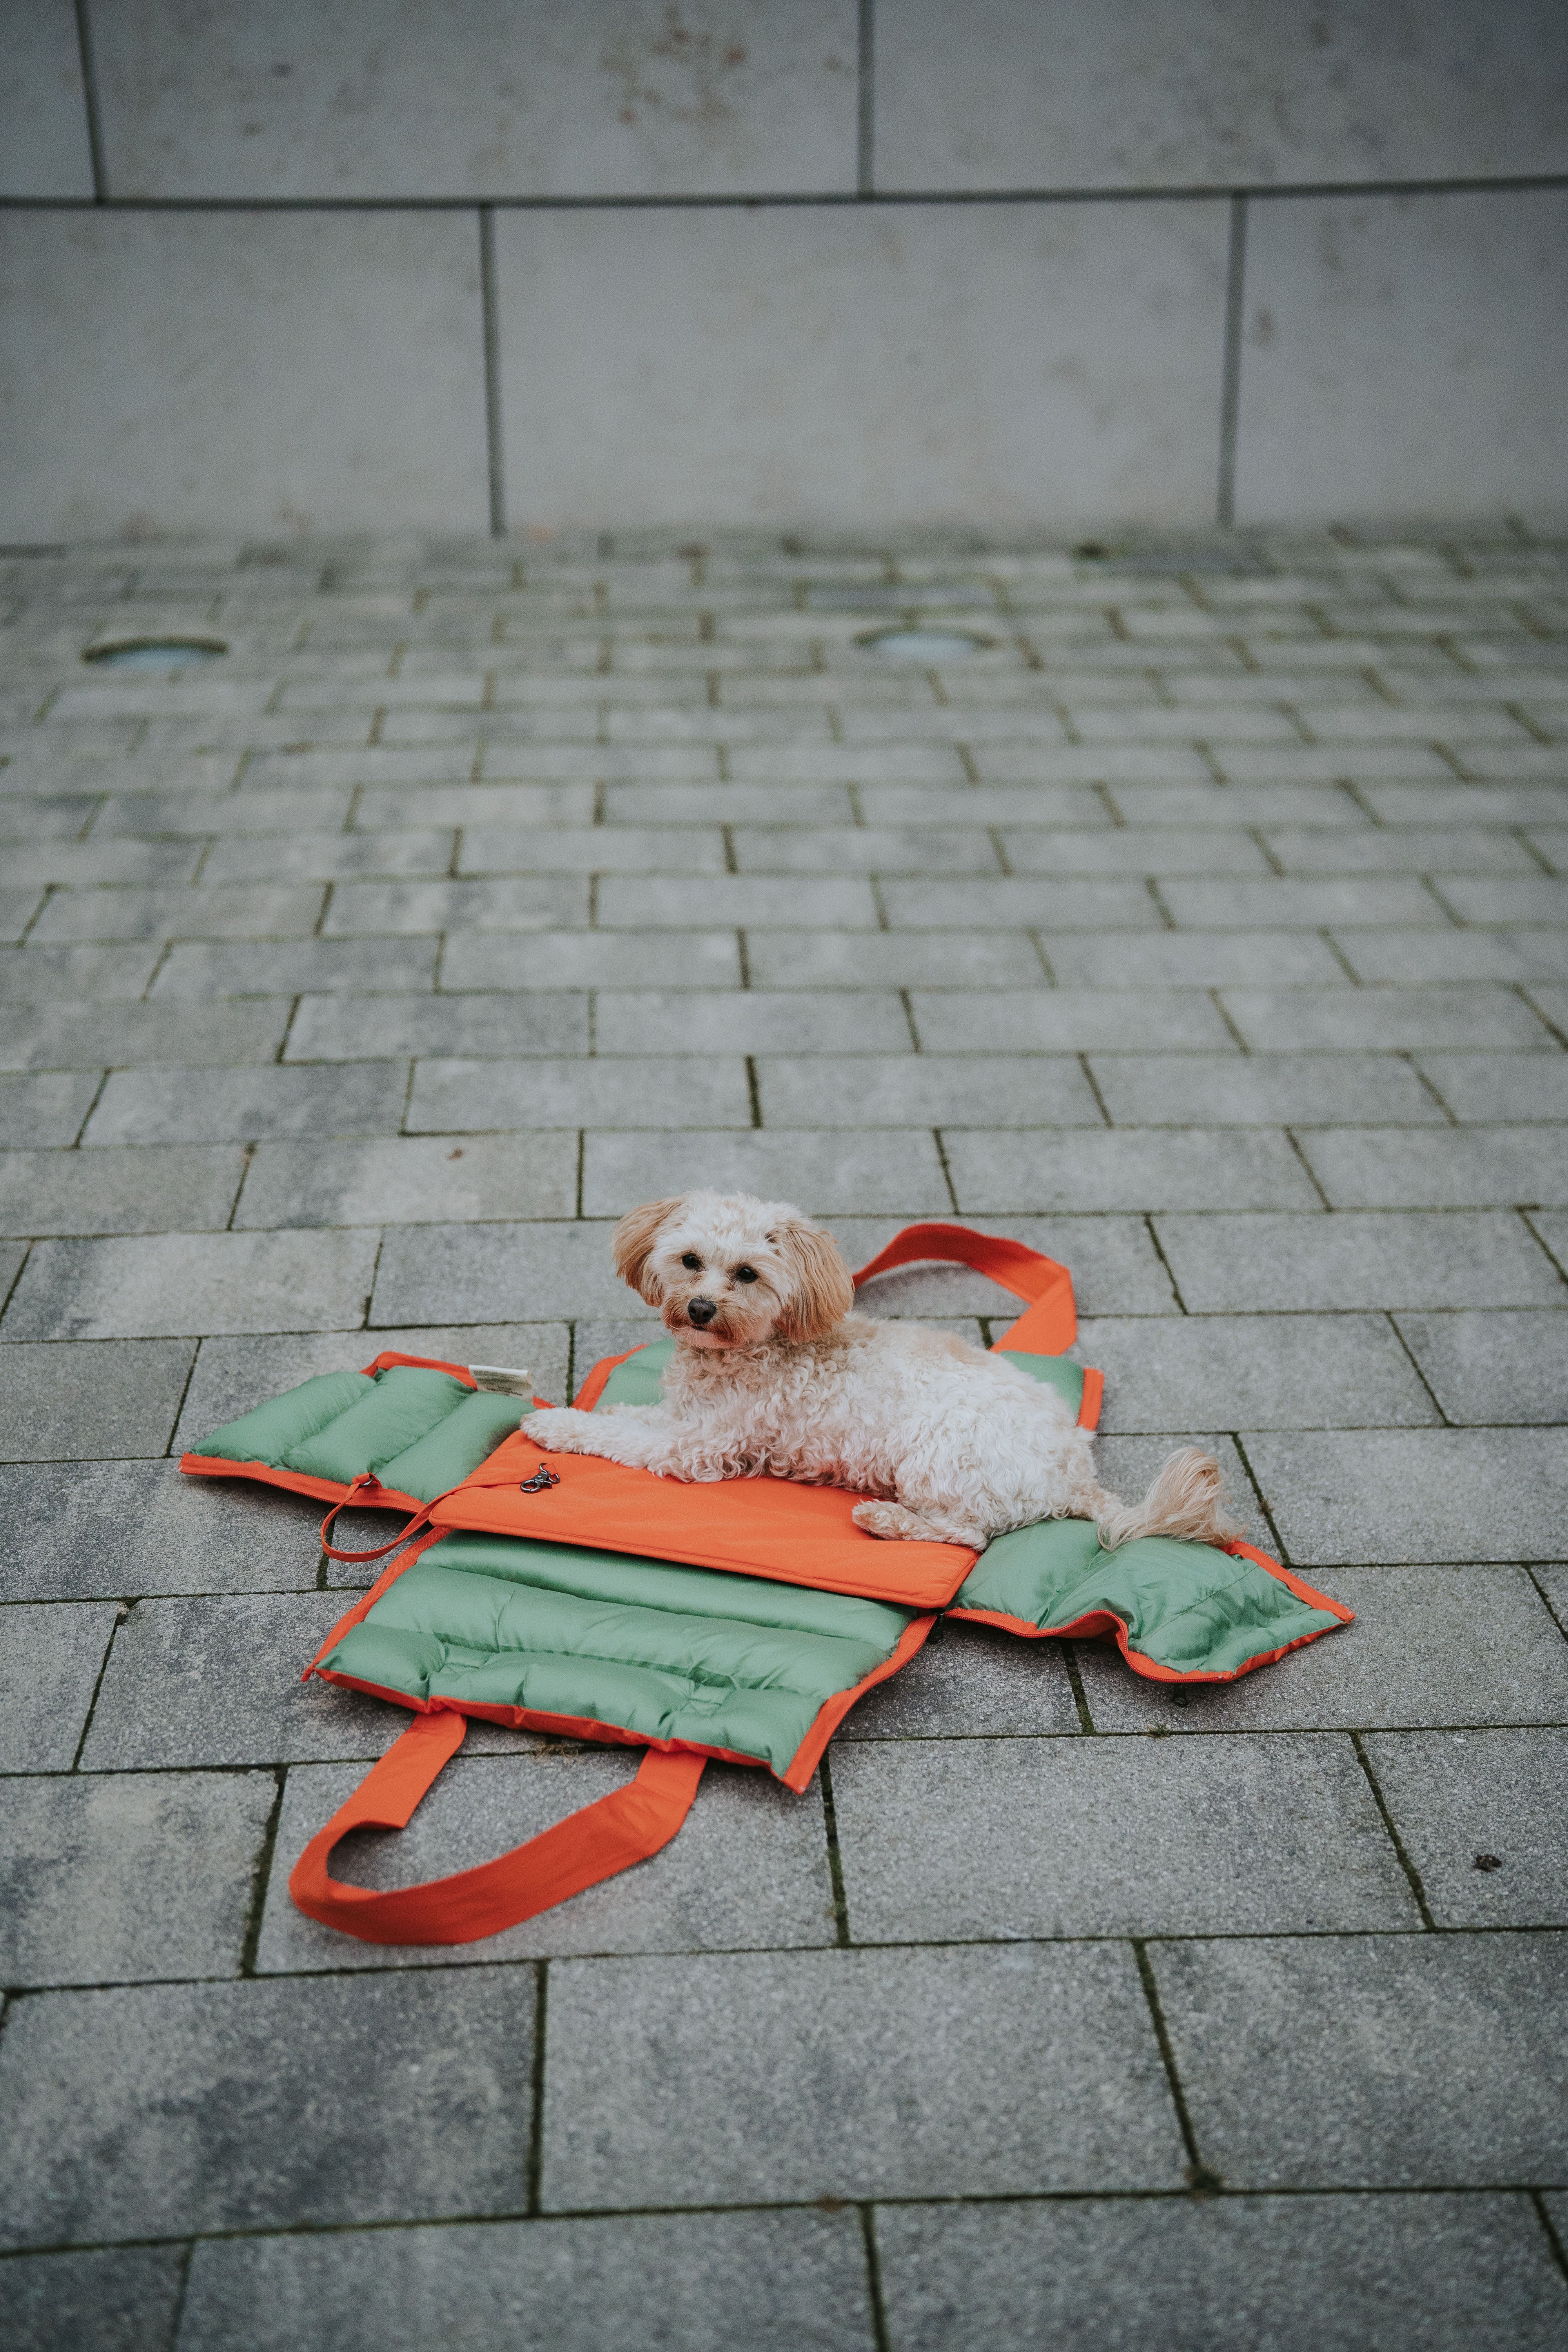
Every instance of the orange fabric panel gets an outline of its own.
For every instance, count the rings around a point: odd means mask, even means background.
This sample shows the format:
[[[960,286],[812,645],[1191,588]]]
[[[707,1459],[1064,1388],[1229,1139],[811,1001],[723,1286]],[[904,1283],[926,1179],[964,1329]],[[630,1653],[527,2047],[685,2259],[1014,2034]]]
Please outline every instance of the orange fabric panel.
[[[404,1828],[444,1764],[466,1737],[467,1717],[445,1708],[418,1716],[302,1854],[288,1884],[296,1906],[323,1924],[372,1943],[420,1945],[465,1943],[495,1934],[554,1906],[660,1850],[677,1833],[690,1808],[706,1760],[700,1756],[648,1749],[634,1780],[487,1864],[415,1886],[379,1892],[332,1880],[327,1867],[333,1846],[351,1830],[362,1826]]]
[[[186,1475],[248,1478],[322,1502],[340,1504],[347,1501],[351,1489],[341,1483],[273,1467],[266,1463],[239,1463],[224,1458],[187,1454],[181,1458],[180,1468]],[[417,1499],[395,1490],[376,1486],[374,1492],[361,1491],[354,1497],[357,1506],[365,1508],[391,1508],[413,1513],[426,1507]]]
[[[766,1477],[688,1483],[658,1477],[590,1455],[545,1454],[523,1428],[503,1441],[476,1475],[431,1507],[431,1526],[537,1538],[754,1575],[922,1610],[945,1608],[978,1556],[964,1546],[878,1538],[855,1527],[851,1516],[859,1497],[842,1490]],[[518,1490],[542,1461],[558,1473],[558,1486],[524,1496]]]
[[[1104,1380],[1101,1371],[1086,1367],[1083,1377],[1084,1382],[1077,1424],[1088,1430],[1097,1429],[1103,1401]]]

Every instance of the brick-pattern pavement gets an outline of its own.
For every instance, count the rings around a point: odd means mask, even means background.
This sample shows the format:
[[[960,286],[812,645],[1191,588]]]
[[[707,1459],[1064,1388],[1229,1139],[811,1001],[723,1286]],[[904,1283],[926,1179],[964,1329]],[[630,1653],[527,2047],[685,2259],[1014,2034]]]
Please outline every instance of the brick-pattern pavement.
[[[119,548],[5,562],[0,730],[5,1485],[0,2202],[7,2343],[192,2352],[631,2343],[898,2352],[1561,2345],[1568,2315],[1562,2020],[1568,1723],[1568,572],[1563,548],[1518,530],[1373,541],[1327,532],[1089,556],[933,539],[885,547],[764,540]],[[607,1219],[693,1181],[782,1192],[830,1219],[855,1260],[911,1216],[960,1213],[1067,1259],[1108,1391],[1106,1475],[1133,1489],[1175,1438],[1216,1443],[1258,1538],[1357,1609],[1355,1627],[1226,1692],[1157,1689],[1098,1644],[1028,1646],[952,1627],[851,1718],[806,1797],[715,1767],[683,1837],[648,1865],[488,1945],[431,1954],[349,1944],[291,1910],[283,1885],[297,1850],[402,1725],[390,1708],[297,1680],[354,1571],[319,1568],[310,1506],[179,1482],[170,1456],[249,1402],[387,1343],[531,1366],[552,1394],[643,1325],[607,1265]],[[624,1779],[624,1755],[479,1731],[406,1833],[355,1857],[374,1883],[477,1861]],[[169,678],[83,668],[86,644],[196,625],[230,640],[228,657]],[[879,1306],[992,1333],[1002,1295],[958,1272],[889,1279]],[[895,664],[857,640],[899,614],[988,640],[970,659]]]

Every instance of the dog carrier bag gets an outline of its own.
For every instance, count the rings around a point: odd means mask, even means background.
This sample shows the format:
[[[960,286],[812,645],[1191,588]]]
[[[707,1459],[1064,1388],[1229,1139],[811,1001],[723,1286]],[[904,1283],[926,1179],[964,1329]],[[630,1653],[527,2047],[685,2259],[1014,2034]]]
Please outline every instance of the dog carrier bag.
[[[316,1377],[219,1430],[181,1465],[190,1475],[250,1477],[330,1503],[321,1541],[332,1559],[366,1562],[398,1554],[339,1622],[305,1672],[413,1709],[415,1720],[307,1849],[289,1880],[294,1902],[315,1919],[369,1941],[405,1945],[470,1941],[530,1917],[661,1849],[682,1825],[708,1758],[761,1766],[797,1793],[805,1790],[835,1728],[859,1697],[910,1663],[941,1612],[1029,1637],[1111,1634],[1134,1672],[1163,1682],[1228,1682],[1347,1621],[1351,1613],[1257,1549],[1142,1538],[1104,1553],[1090,1521],[1053,1519],[999,1537],[985,1550],[871,1537],[853,1524],[854,1495],[765,1477],[687,1485],[587,1455],[548,1455],[528,1439],[521,1377],[387,1350],[363,1370]],[[403,1827],[475,1717],[547,1734],[637,1746],[646,1753],[633,1780],[494,1862],[417,1886],[378,1892],[331,1879],[331,1847],[356,1826]],[[856,1276],[858,1285],[901,1265],[930,1260],[967,1264],[1027,1303],[996,1344],[1096,1425],[1102,1379],[1066,1359],[1077,1323],[1068,1271],[1017,1243],[943,1223],[908,1227]],[[658,1401],[659,1373],[675,1343],[661,1339],[595,1365],[577,1394],[581,1409]],[[331,1545],[331,1525],[344,1504],[412,1514],[389,1543],[358,1554]]]

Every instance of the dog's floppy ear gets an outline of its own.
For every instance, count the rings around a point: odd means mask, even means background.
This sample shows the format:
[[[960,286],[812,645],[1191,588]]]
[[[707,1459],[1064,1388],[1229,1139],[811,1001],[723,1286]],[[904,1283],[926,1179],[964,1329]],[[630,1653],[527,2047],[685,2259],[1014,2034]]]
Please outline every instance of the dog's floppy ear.
[[[647,1274],[647,1265],[659,1232],[686,1196],[682,1195],[650,1202],[632,1210],[616,1224],[610,1242],[616,1273],[649,1304],[658,1304],[660,1295],[656,1279]]]
[[[778,1225],[773,1237],[790,1269],[792,1293],[774,1328],[777,1338],[799,1345],[821,1337],[843,1318],[853,1304],[854,1290],[849,1272],[837,1247],[829,1234],[793,1217]]]

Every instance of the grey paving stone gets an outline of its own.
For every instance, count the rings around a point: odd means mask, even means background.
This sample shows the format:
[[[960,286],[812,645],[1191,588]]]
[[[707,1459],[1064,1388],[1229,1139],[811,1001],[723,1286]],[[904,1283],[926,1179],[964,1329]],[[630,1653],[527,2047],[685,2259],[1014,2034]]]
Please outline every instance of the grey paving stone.
[[[1105,927],[1131,930],[1161,928],[1159,912],[1142,880],[1080,877],[1059,881],[1028,877],[884,881],[879,890],[893,928],[921,929],[957,925],[980,929],[1040,929],[1058,932],[1094,931]]]
[[[909,1216],[947,1213],[952,1201],[931,1130],[887,1129],[872,1130],[772,1130],[626,1134],[591,1132],[585,1135],[581,1202],[586,1216],[620,1215],[636,1204],[703,1184],[721,1191],[742,1190],[789,1202],[817,1216],[886,1208]]]
[[[912,1038],[901,1002],[889,989],[807,992],[792,987],[705,992],[693,988],[671,991],[600,992],[595,998],[595,1047],[601,1055],[731,1055],[752,1053],[802,1053],[823,1055],[845,1053],[912,1055]]]
[[[395,1133],[400,1124],[408,1076],[407,1063],[356,1061],[322,1068],[260,1067],[216,1073],[194,1086],[187,1073],[176,1071],[111,1072],[83,1138],[87,1147],[216,1142],[268,1137]]]
[[[1114,1124],[1130,1126],[1216,1127],[1375,1122],[1443,1125],[1443,1110],[1407,1063],[1392,1055],[1236,1055],[1170,1056],[1109,1054],[1093,1058],[1093,1078]],[[1533,1067],[1544,1057],[1526,1056]]]
[[[413,993],[354,999],[308,996],[300,1001],[289,1034],[285,1062],[353,1062],[365,1057],[461,1055],[583,1054],[589,1046],[588,999],[584,992],[458,995]]]
[[[977,765],[984,781],[995,783],[1113,785],[1159,780],[1161,784],[1212,783],[1209,768],[1190,743],[1171,741],[1152,743],[1102,741],[1090,745],[1058,746],[1044,742],[989,742],[977,746]]]
[[[458,870],[461,875],[530,872],[562,874],[647,874],[658,872],[717,876],[726,871],[724,842],[718,826],[673,828],[631,826],[532,827],[525,832],[517,827],[469,825],[463,829]]]
[[[363,1140],[279,1142],[261,1145],[252,1159],[235,1218],[236,1227],[305,1228],[492,1218],[521,1213],[546,1216],[571,1215],[576,1196],[577,1147],[574,1133],[563,1134],[387,1136]]]
[[[255,1482],[183,1477],[174,1462],[85,1462],[67,1469],[17,1464],[0,1474],[16,1538],[0,1577],[7,1599],[65,1600],[155,1592],[298,1590],[315,1585],[321,1506]],[[377,1515],[375,1524],[385,1533],[396,1523]]]
[[[203,883],[240,882],[252,876],[279,880],[331,881],[364,877],[442,877],[449,872],[457,836],[452,828],[346,833],[312,830],[248,835],[228,833],[216,842],[202,867]]]
[[[1079,1719],[1061,1643],[1024,1641],[987,1627],[939,1619],[915,1660],[858,1703],[835,1737],[837,1741],[924,1739],[1079,1733]]]
[[[1186,1430],[1195,1423],[1220,1427],[1305,1429],[1424,1425],[1438,1421],[1430,1399],[1384,1317],[1371,1315],[1295,1316],[1285,1325],[1275,1314],[1254,1317],[1190,1316],[1150,1324],[1147,1318],[1098,1318],[1079,1325],[1079,1352],[1107,1375],[1101,1427],[1108,1432]]]
[[[833,1768],[837,1833],[851,1931],[859,1942],[963,1941],[1058,1936],[1308,1933],[1415,1926],[1419,1916],[1403,1870],[1348,1738],[1212,1739],[1165,1748],[1137,1740],[998,1739],[865,1743],[841,1749]]]
[[[114,1608],[106,1606],[10,1607],[0,1621],[0,1773],[65,1772],[71,1767],[116,1619]]]
[[[359,995],[432,986],[439,945],[434,938],[357,940],[305,939],[287,944],[237,942],[220,950],[197,943],[174,945],[162,963],[153,991],[153,1003],[162,1009],[164,1000],[293,996],[301,992]],[[287,1004],[278,1007],[280,1033]]]
[[[1476,871],[1456,871],[1444,877],[1441,895],[1461,920],[1469,923],[1541,922],[1561,924],[1568,918],[1568,881],[1537,872],[1509,876]]]
[[[0,1062],[9,1068],[56,1069],[171,1065],[207,1066],[243,1062],[270,1062],[287,1027],[288,1003],[175,1005],[161,1003],[103,1004],[83,1008],[56,1003],[0,1016]],[[239,950],[225,950],[220,960],[226,971]]]
[[[1333,1207],[1482,1207],[1497,1205],[1568,1205],[1568,1125],[1543,1125],[1416,1133],[1389,1129],[1308,1131],[1300,1145]]]
[[[798,1798],[760,1770],[711,1766],[679,1835],[651,1861],[500,1936],[447,1949],[443,1958],[458,1964],[596,1952],[636,1953],[832,1946],[835,1913],[820,1798],[816,1786]],[[583,1749],[568,1754],[522,1753],[450,1762],[404,1832],[357,1832],[337,1848],[333,1874],[353,1883],[381,1887],[412,1884],[485,1863],[629,1781],[642,1759],[626,1749]],[[301,1766],[289,1775],[257,1961],[260,1972],[405,1967],[423,1957],[417,1948],[354,1943],[305,1917],[288,1898],[286,1880],[305,1845],[351,1793],[363,1773],[352,1768]]]
[[[378,1236],[374,1229],[345,1229],[316,1234],[162,1234],[132,1240],[51,1240],[36,1244],[5,1315],[3,1337],[26,1339],[102,1338],[348,1328],[364,1313],[375,1266]]]
[[[495,1363],[531,1370],[539,1394],[558,1398],[564,1394],[571,1335],[564,1322],[524,1324],[490,1324],[405,1330],[392,1329],[207,1339],[201,1342],[170,1451],[195,1450],[213,1431],[303,1381],[324,1372],[362,1369],[384,1350],[399,1350],[447,1361]]]
[[[512,931],[588,920],[589,890],[586,879],[563,877],[521,876],[504,879],[358,882],[335,885],[322,927],[322,939],[426,935],[451,928]]]
[[[1100,1215],[1085,1217],[1018,1216],[965,1219],[973,1230],[1014,1237],[1070,1269],[1079,1308],[1106,1313],[1170,1315],[1177,1311],[1168,1275],[1156,1252],[1145,1220],[1130,1216]],[[989,1316],[997,1329],[1021,1313],[1023,1303],[986,1277],[962,1266],[927,1263],[913,1265],[877,1277],[860,1295],[859,1307],[872,1316],[938,1317],[970,1314]],[[900,1228],[900,1219],[835,1216],[831,1227],[852,1270],[868,1263]]]
[[[1426,1078],[1436,1087],[1452,1112],[1462,1122],[1568,1121],[1568,1055],[1554,1057],[1529,1055],[1422,1055],[1418,1066]]]
[[[977,934],[962,932],[847,933],[758,930],[747,938],[748,964],[753,989],[988,988],[1044,985],[1045,972],[1029,940],[1010,933]]]
[[[905,740],[892,743],[860,743],[840,746],[826,743],[733,744],[727,761],[731,775],[739,783],[816,782],[865,785],[926,782],[961,784],[966,774],[957,752],[950,743]]]
[[[1521,1220],[1533,1235],[1537,1236],[1560,1268],[1568,1271],[1568,1213],[1531,1213],[1528,1220]]]
[[[1562,1938],[1512,1934],[1480,1937],[1382,1936],[1158,1944],[1151,1953],[1178,2070],[1204,2158],[1234,2188],[1514,2186],[1560,2178],[1568,2101],[1554,2018],[1562,2011]],[[1258,2069],[1291,2083],[1289,2098],[1258,2099]]]
[[[521,2343],[549,2344],[552,2352],[598,2352],[606,2343],[665,2339],[686,2352],[871,2352],[873,2338],[859,2216],[848,2212],[745,2212],[549,2221],[201,2242],[194,2262],[181,2326],[182,2352],[402,2352],[445,2334],[467,2352],[511,2352]]]
[[[25,800],[7,796],[0,804],[0,837],[9,842],[74,841],[83,831],[100,803],[97,794],[88,793],[45,794]],[[0,793],[4,792],[6,772],[0,770]]]
[[[1561,1558],[1563,1509],[1568,1508],[1568,1458],[1560,1437],[1548,1430],[1261,1433],[1247,1442],[1249,1455],[1294,1561],[1526,1559]]]
[[[1162,884],[1162,895],[1178,924],[1216,929],[1229,920],[1247,928],[1333,928],[1443,925],[1447,919],[1441,906],[1414,876],[1249,879],[1227,877],[1224,882],[1173,877]]]
[[[555,991],[588,988],[739,988],[742,979],[739,942],[733,929],[656,932],[627,929],[614,932],[544,930],[532,934],[457,933],[447,939],[442,960],[442,987],[451,990]]]
[[[121,1625],[101,1685],[81,1763],[85,1771],[159,1770],[174,1767],[261,1765],[346,1757],[374,1759],[408,1726],[405,1714],[384,1701],[300,1676],[348,1605],[345,1594],[297,1589],[314,1584],[319,1547],[301,1528],[294,1548],[295,1591],[142,1600]],[[394,1537],[402,1522],[391,1514],[378,1514],[380,1542]],[[252,1512],[252,1541],[259,1550],[268,1521]],[[208,1491],[222,1481],[191,1482]]]
[[[1363,795],[1382,824],[1389,825],[1521,825],[1550,823],[1562,813],[1561,785],[1458,783],[1450,780],[1445,782],[1415,783],[1369,782]]]
[[[100,1084],[96,1074],[60,1073],[0,1078],[0,1138],[7,1150],[31,1147],[65,1147],[74,1143]]]
[[[431,748],[417,750],[363,745],[335,749],[309,749],[302,751],[258,751],[247,760],[240,781],[245,795],[279,790],[322,793],[357,786],[422,786],[466,778],[472,761],[472,751],[466,761],[460,753]]]
[[[0,1345],[0,1452],[14,1462],[53,1462],[112,1454],[121,1458],[163,1454],[168,1443],[195,1352],[191,1341],[113,1342],[97,1346]]]
[[[593,821],[596,789],[592,782],[469,783],[453,782],[443,785],[372,786],[363,791],[358,802],[356,823],[364,827],[437,826],[495,823],[517,825],[585,824]]]
[[[1260,848],[1246,830],[1190,833],[1170,826],[1076,832],[1056,829],[1005,830],[998,835],[1011,872],[1021,875],[1066,876],[1161,876],[1184,874],[1267,876],[1271,870]]]
[[[1520,998],[1500,987],[1457,985],[1426,991],[1382,988],[1318,992],[1228,988],[1223,1001],[1237,1029],[1254,1052],[1476,1050],[1549,1050],[1552,1040]]]
[[[512,2212],[522,2203],[533,2005],[531,1971],[405,1971],[379,1979],[175,1986],[41,1994],[22,2003],[8,2021],[0,2063],[13,2122],[0,2160],[5,2240],[15,2247],[273,2227]]]
[[[973,827],[776,825],[736,828],[732,835],[737,868],[742,873],[996,875],[1004,870],[995,847],[984,828],[977,823]]]
[[[1264,836],[1269,850],[1289,874],[1427,873],[1449,877],[1478,873],[1525,874],[1538,872],[1524,847],[1510,833],[1473,827],[1419,825],[1391,830],[1309,829],[1270,829]]]
[[[875,930],[880,926],[869,884],[861,879],[817,876],[774,877],[745,875],[636,877],[607,876],[597,887],[598,920],[607,928],[708,929],[717,925],[794,929],[803,927]]]
[[[1366,1743],[1377,1780],[1438,1926],[1447,1928],[1568,1925],[1568,1901],[1561,1864],[1568,1821],[1568,1729],[1531,1729],[1473,1732],[1426,1731],[1375,1736]],[[1482,1868],[1478,1856],[1495,1858]]]
[[[858,786],[857,798],[869,825],[943,826],[952,825],[1066,826],[1110,830],[1113,820],[1100,793],[1090,784],[1051,785],[1028,780],[983,784],[888,783]],[[1008,747],[990,746],[984,752],[988,770],[997,757],[1006,760]]]
[[[1400,1316],[1397,1326],[1447,1419],[1459,1423],[1557,1423],[1568,1417],[1568,1316],[1557,1313],[1506,1312]]]
[[[161,2352],[171,2341],[184,2281],[185,2248],[172,2244],[13,2258],[0,2273],[0,2309],[4,2314],[11,2352],[66,2352],[66,2347],[91,2345],[94,2352]]]
[[[220,1228],[226,1223],[245,1164],[239,1149],[196,1145],[138,1150],[0,1151],[0,1228],[10,1234],[45,1234],[157,1232],[174,1227]]]
[[[601,1311],[617,1316],[627,1312],[632,1297],[614,1271],[609,1250],[610,1222],[604,1219],[569,1223],[513,1223],[475,1228],[456,1224],[388,1231],[382,1247],[366,1337],[375,1341],[384,1327],[474,1321],[496,1316],[519,1323]]]
[[[427,1060],[417,1065],[408,1108],[408,1129],[452,1133],[500,1129],[751,1127],[752,1118],[744,1063],[732,1050],[725,1058],[683,1057],[668,1050],[658,1055],[604,1051],[594,1059],[505,1061]]]
[[[859,1055],[830,1060],[804,1055],[758,1060],[757,1077],[764,1126],[1104,1126],[1102,1113],[1079,1061],[1072,1057],[1007,1056]]]
[[[605,817],[608,825],[791,823],[795,824],[842,827],[854,823],[854,811],[845,785],[796,783],[788,786],[723,783],[612,783],[605,791]]]
[[[1009,1209],[1148,1212],[1182,1209],[1312,1208],[1317,1197],[1283,1136],[1243,1131],[1215,1135],[1191,1131],[1118,1129],[1056,1137],[1048,1131],[979,1130],[949,1132],[945,1152],[960,1209],[997,1213]]]
[[[0,948],[0,1002],[48,1003],[64,995],[90,999],[139,999],[157,967],[160,951],[156,946],[119,945]]]
[[[5,1840],[4,1905],[0,1911],[0,1973],[12,1988],[238,1975],[255,1869],[277,1794],[271,1773],[64,1774],[0,1782],[0,1832]]]
[[[191,789],[117,792],[96,822],[95,834],[264,836],[268,835],[321,836],[325,828],[332,828],[331,838],[347,821],[353,795],[347,788],[331,792],[249,789],[239,792]]]
[[[1355,1622],[1230,1685],[1173,1690],[1130,1675],[1115,1648],[1102,1642],[1076,1644],[1085,1693],[1097,1730],[1106,1732],[1267,1731],[1568,1721],[1568,1654],[1524,1570],[1514,1567],[1378,1569],[1352,1566],[1306,1573],[1309,1582],[1355,1612]]]
[[[1523,982],[1561,978],[1568,968],[1568,942],[1561,927],[1521,926],[1507,929],[1435,933],[1406,931],[1350,931],[1333,937],[1333,947],[1361,982],[1414,987],[1434,983],[1442,986],[1466,982]]]
[[[187,940],[309,939],[321,913],[322,894],[320,888],[232,885],[190,888],[83,888],[55,893],[35,929],[41,943],[175,938]]]
[[[195,843],[95,836],[90,842],[43,842],[25,848],[19,845],[8,848],[4,864],[8,881],[16,886],[70,887],[93,885],[189,883],[201,853]]]
[[[1161,1215],[1155,1229],[1184,1302],[1194,1315],[1230,1310],[1295,1311],[1376,1306],[1383,1308],[1499,1307],[1554,1305],[1564,1299],[1562,1279],[1521,1218],[1504,1213],[1338,1213],[1330,1218],[1297,1215]]]
[[[1156,825],[1196,829],[1296,825],[1371,832],[1364,812],[1339,782],[1292,781],[1218,785],[1210,779],[1204,782],[1152,782],[1117,781],[1110,788],[1111,802],[1130,829]]]
[[[1111,1946],[1018,1946],[998,1950],[891,1950],[563,1961],[551,1969],[542,2194],[545,2210],[893,2195],[1000,2193],[1176,2185],[1184,2157],[1147,2010],[1130,1952]]]
[[[1229,1048],[1235,1042],[1214,1002],[1197,988],[1162,990],[1064,986],[1024,991],[914,991],[910,1000],[921,1050],[935,1053],[1047,1052]]]
[[[967,2352],[1034,2352],[1041,2344],[1070,2342],[1102,2352],[1254,2352],[1266,2346],[1279,2352],[1397,2352],[1416,2343],[1433,2352],[1550,2352],[1564,2324],[1565,2289],[1529,2200],[1517,2194],[1380,2195],[1125,2200],[883,2207],[875,2220],[891,2352],[942,2352],[961,2339]]]

